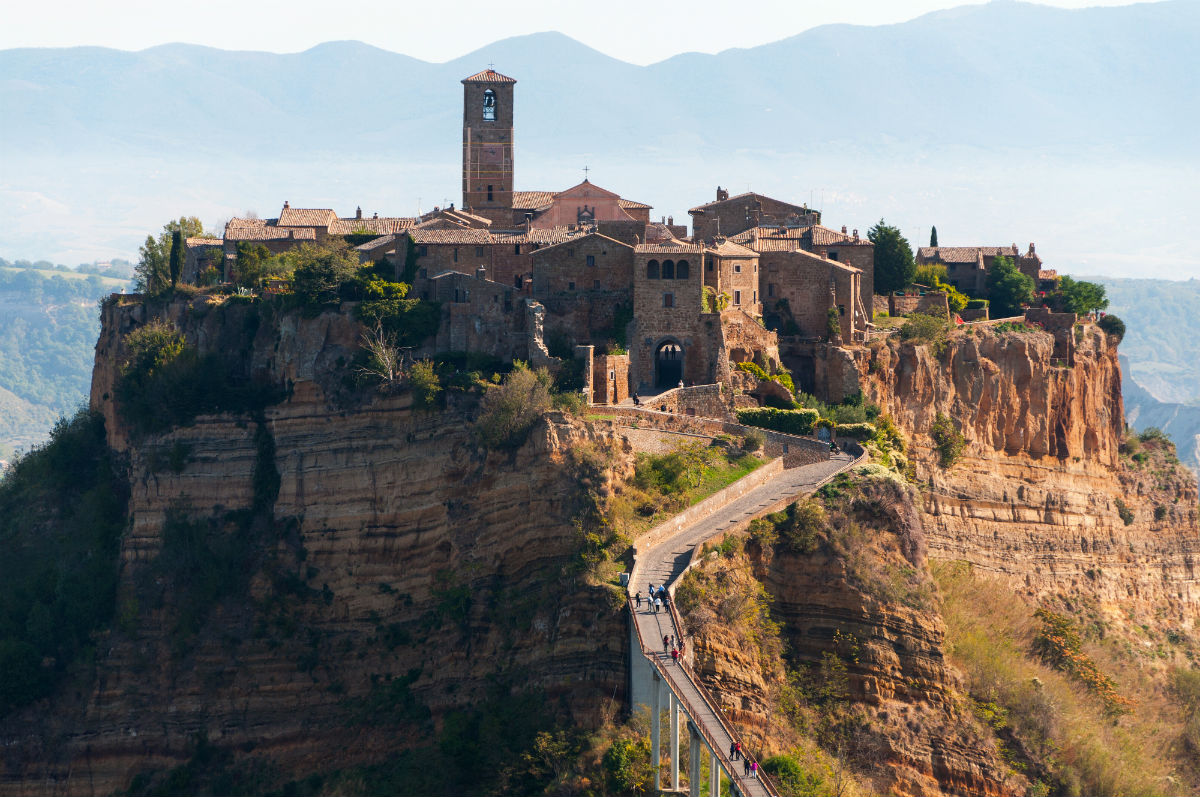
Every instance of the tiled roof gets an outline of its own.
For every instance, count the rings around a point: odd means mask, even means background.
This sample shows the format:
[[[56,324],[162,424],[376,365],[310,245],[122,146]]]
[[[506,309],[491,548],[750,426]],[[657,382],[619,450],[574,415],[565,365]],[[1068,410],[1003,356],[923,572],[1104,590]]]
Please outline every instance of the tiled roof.
[[[187,248],[210,246],[220,246],[224,243],[221,238],[199,237],[188,237],[185,244]]]
[[[512,205],[513,209],[525,210],[534,210],[549,205],[554,197],[554,192],[542,191],[514,191],[512,195]]]
[[[517,82],[516,80],[501,74],[490,68],[463,79],[462,83],[472,82],[495,83],[513,83]]]
[[[331,209],[313,209],[284,207],[281,212],[277,225],[283,227],[327,227],[337,220],[337,214]]]
[[[379,237],[355,247],[355,251],[369,252],[395,244],[398,238],[397,235],[392,234]]]
[[[1038,280],[1050,280],[1057,279],[1058,275],[1056,269],[1044,269],[1038,271]]]
[[[759,238],[754,245],[756,252],[784,252],[802,250],[799,239],[775,238]]]
[[[936,260],[945,263],[975,263],[982,257],[1008,256],[1013,257],[1019,256],[1019,252],[1015,246],[1001,246],[943,247],[921,247],[918,251],[918,256],[925,259]]]
[[[719,256],[724,257],[746,258],[758,256],[758,252],[728,240],[725,240],[714,246],[708,247],[709,251],[713,252]]]
[[[656,253],[667,254],[684,254],[688,253],[699,254],[703,252],[704,248],[702,244],[697,244],[676,240],[670,242],[649,244],[640,244],[635,247],[635,251],[640,254],[652,254]]]
[[[512,207],[516,210],[536,210],[550,205],[558,192],[542,191],[514,191],[512,195]],[[622,198],[618,200],[618,206],[624,209],[650,209],[654,206]]]
[[[578,238],[591,233],[591,229],[572,228],[560,226],[547,229],[532,229],[527,232],[523,231],[498,232],[493,235],[495,242],[502,244],[531,243],[546,244],[555,244]]]
[[[707,208],[717,205],[751,196],[755,196],[754,192],[746,192],[741,194],[729,197],[728,199],[718,200],[714,200],[692,208],[687,212],[702,212]]]
[[[338,219],[329,225],[328,233],[332,235],[349,235],[364,231],[381,235],[394,234],[405,230],[413,226],[416,220],[409,217],[374,217],[370,218],[350,218]]]
[[[580,238],[591,237],[599,238],[614,246],[632,248],[631,246],[615,239],[597,232],[589,232],[582,235],[574,236],[565,240],[548,245],[538,251],[539,255],[552,249],[571,243]]]
[[[809,231],[810,227],[786,227],[761,226],[749,229],[728,238],[733,242],[743,244],[753,241],[756,233],[759,239],[768,238],[797,240],[805,236]]]
[[[225,241],[254,241],[283,240],[287,239],[300,241],[316,239],[315,232],[312,228],[291,228],[274,226],[275,220],[248,219],[234,218],[227,223],[224,234]]]
[[[865,237],[855,238],[850,235],[819,225],[806,229],[811,233],[811,241],[813,245],[838,245],[842,244],[857,245],[871,245],[870,240]]]
[[[408,232],[416,244],[473,244],[478,245],[491,243],[493,235],[486,230],[471,228],[465,228],[446,230],[412,228]]]

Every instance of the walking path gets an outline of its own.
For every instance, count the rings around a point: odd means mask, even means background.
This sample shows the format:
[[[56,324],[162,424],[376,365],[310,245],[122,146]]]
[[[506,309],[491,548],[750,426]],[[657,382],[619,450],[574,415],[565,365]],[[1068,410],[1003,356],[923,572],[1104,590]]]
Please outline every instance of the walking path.
[[[760,515],[783,502],[796,499],[813,491],[826,481],[860,460],[848,453],[839,453],[828,461],[786,469],[763,484],[708,516],[681,528],[678,532],[649,549],[638,552],[634,583],[629,586],[630,593],[647,594],[649,584],[673,586],[689,564],[696,546],[735,525]],[[758,779],[743,775],[743,764],[729,761],[728,752],[735,738],[733,728],[723,716],[717,704],[683,663],[676,664],[662,644],[663,637],[673,635],[686,641],[687,637],[672,604],[671,611],[651,612],[644,600],[642,610],[630,605],[644,654],[670,687],[702,734],[708,746],[742,795],[773,795],[777,793],[761,771]]]

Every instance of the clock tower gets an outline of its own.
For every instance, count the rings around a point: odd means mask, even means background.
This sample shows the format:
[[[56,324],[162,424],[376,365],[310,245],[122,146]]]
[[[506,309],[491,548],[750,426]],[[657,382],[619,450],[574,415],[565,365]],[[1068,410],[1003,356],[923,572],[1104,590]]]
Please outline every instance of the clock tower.
[[[501,229],[513,226],[513,100],[515,80],[488,68],[461,81],[464,87],[463,168],[463,209],[489,219]]]

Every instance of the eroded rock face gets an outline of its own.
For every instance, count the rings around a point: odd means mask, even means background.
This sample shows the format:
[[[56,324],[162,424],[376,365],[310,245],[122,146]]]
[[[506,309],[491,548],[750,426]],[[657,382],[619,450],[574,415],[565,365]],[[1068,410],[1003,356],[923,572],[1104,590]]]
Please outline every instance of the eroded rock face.
[[[121,599],[114,631],[99,643],[95,668],[56,698],[0,725],[4,754],[0,793],[93,794],[127,789],[135,773],[180,765],[200,732],[221,749],[247,751],[272,765],[283,780],[383,760],[406,748],[429,743],[447,711],[478,706],[491,695],[532,691],[544,696],[545,718],[595,724],[603,703],[624,694],[627,658],[625,620],[605,589],[589,587],[573,576],[577,542],[573,521],[581,496],[567,453],[583,443],[622,449],[610,434],[552,414],[516,452],[487,452],[475,442],[470,401],[435,412],[414,411],[407,393],[341,408],[329,402],[321,381],[349,351],[358,333],[352,319],[331,313],[257,329],[248,358],[254,368],[290,385],[289,396],[260,419],[202,415],[193,424],[150,439],[131,440],[112,410],[111,393],[121,336],[140,320],[141,307],[107,308],[97,358],[93,404],[107,414],[112,442],[129,456],[131,528],[123,542]],[[198,523],[206,535],[244,535],[249,541],[229,591],[199,609],[201,621],[194,635],[178,627],[180,591],[157,560],[170,523]],[[201,314],[178,302],[166,310],[191,340],[204,349],[226,345],[253,310]],[[429,725],[388,715],[384,722],[362,721],[363,698],[393,677],[406,677],[415,703],[428,708]],[[273,466],[279,475],[277,495],[264,478]]]

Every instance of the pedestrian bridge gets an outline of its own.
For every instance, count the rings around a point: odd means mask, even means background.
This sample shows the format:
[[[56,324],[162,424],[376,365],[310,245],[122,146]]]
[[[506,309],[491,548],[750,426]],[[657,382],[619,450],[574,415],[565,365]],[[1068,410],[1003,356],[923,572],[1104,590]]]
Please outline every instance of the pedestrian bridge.
[[[673,603],[674,588],[685,571],[698,559],[701,545],[715,536],[744,529],[752,519],[783,508],[790,502],[813,492],[838,473],[865,460],[865,455],[855,446],[855,454],[840,453],[823,462],[787,467],[775,460],[766,479],[756,472],[688,510],[688,523],[669,522],[643,536],[644,543],[635,550],[635,562],[630,576],[629,593],[647,595],[649,584],[666,585],[672,597],[668,609],[655,613],[644,600],[640,609],[631,601],[630,688],[632,706],[645,705],[651,714],[651,759],[658,766],[654,791],[680,790],[680,722],[686,722],[690,748],[688,781],[690,796],[701,797],[702,756],[709,761],[709,797],[779,795],[778,789],[760,768],[756,778],[746,773],[747,762],[730,760],[730,751],[734,742],[741,741],[715,699],[692,672],[688,663],[694,650]],[[663,637],[672,635],[685,642],[686,654],[677,664],[662,644]],[[668,758],[667,785],[662,784],[661,763],[664,751]],[[669,735],[664,750],[661,717],[666,712]],[[742,743],[743,753],[753,762],[753,753]]]

